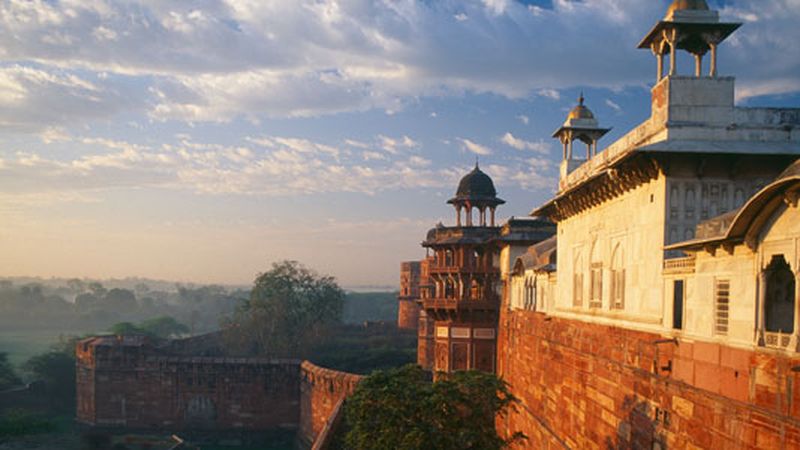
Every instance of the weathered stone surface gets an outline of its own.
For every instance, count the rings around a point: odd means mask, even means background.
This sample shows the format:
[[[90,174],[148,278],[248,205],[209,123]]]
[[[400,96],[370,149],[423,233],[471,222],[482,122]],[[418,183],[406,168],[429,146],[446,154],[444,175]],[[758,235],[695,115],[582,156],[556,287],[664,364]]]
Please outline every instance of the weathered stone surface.
[[[84,340],[77,344],[77,420],[87,425],[145,430],[178,431],[182,430],[261,431],[277,428],[299,427],[300,439],[310,444],[324,426],[338,401],[351,393],[361,378],[360,376],[318,367],[307,361],[254,358],[238,358],[165,355],[147,341],[136,338],[99,337]]]
[[[800,358],[785,355],[751,352],[722,345],[706,346],[684,342],[655,343],[665,336],[519,310],[502,312],[498,339],[498,372],[510,384],[512,391],[521,401],[508,415],[497,419],[498,430],[504,434],[523,430],[529,440],[518,448],[653,448],[740,449],[744,450],[800,448],[800,395],[797,391],[798,374],[789,369],[800,364]],[[664,370],[670,360],[674,370]]]

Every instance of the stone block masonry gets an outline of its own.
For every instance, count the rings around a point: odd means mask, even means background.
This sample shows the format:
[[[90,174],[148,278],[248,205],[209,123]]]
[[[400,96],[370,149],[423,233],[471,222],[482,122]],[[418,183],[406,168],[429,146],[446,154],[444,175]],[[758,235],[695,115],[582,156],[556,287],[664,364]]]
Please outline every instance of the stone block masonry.
[[[332,416],[339,402],[352,393],[363,377],[358,375],[321,368],[305,360],[301,366],[301,410],[299,434],[299,438],[302,443],[310,446],[323,429]]]
[[[498,373],[510,384],[512,391],[521,401],[508,416],[497,418],[498,429],[503,435],[517,430],[525,432],[529,439],[521,448],[616,449],[620,448],[673,449],[800,449],[800,374],[793,369],[800,366],[800,360],[775,353],[737,349],[713,343],[693,342],[661,335],[549,316],[527,311],[507,311],[502,314],[498,339]]]
[[[408,300],[400,299],[398,302],[398,314],[397,325],[399,329],[410,330],[417,330],[419,320],[421,307],[417,304],[416,300]]]
[[[299,442],[310,446],[330,418],[338,402],[354,390],[361,376],[318,367],[306,361],[253,358],[203,357],[165,354],[165,346],[157,347],[144,338],[106,336],[86,339],[77,344],[77,420],[86,426],[144,431],[264,432],[274,429],[299,429]]]

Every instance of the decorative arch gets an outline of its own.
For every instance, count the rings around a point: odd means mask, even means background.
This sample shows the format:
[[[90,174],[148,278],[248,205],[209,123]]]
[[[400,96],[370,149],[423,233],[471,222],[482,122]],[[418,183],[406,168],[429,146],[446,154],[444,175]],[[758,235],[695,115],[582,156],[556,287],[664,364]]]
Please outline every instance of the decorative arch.
[[[764,271],[765,289],[764,309],[765,331],[782,334],[790,334],[794,332],[795,328],[796,304],[796,280],[795,275],[783,254],[773,255],[769,264]]]
[[[583,269],[584,271],[583,256],[581,250],[577,248],[573,261],[573,306],[578,307],[583,307]]]
[[[592,245],[589,256],[590,268],[590,279],[589,308],[602,308],[603,276],[603,266],[598,243],[596,240]]]
[[[615,247],[612,254],[611,271],[611,309],[616,309],[620,310],[624,309],[625,303],[625,277],[624,256],[622,244],[618,243]]]

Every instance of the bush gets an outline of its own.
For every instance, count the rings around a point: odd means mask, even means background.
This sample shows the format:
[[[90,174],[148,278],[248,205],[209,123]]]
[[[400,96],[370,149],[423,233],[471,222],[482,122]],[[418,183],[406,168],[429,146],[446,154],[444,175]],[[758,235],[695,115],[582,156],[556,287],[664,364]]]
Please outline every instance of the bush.
[[[21,380],[17,376],[10,363],[7,358],[7,354],[0,351],[0,391],[5,390],[21,383]]]
[[[426,449],[449,450],[497,450],[506,448],[512,443],[525,438],[520,432],[507,439],[500,438],[495,429],[495,416],[504,414],[509,406],[517,401],[509,392],[506,383],[491,374],[473,371],[442,375],[442,379],[432,383],[428,380],[430,375],[417,366],[408,365],[398,369],[376,372],[364,379],[345,405],[345,448],[352,450]]]
[[[52,431],[56,428],[54,423],[48,419],[42,417],[24,410],[17,410],[7,411],[0,419],[0,437],[17,436],[42,433]]]

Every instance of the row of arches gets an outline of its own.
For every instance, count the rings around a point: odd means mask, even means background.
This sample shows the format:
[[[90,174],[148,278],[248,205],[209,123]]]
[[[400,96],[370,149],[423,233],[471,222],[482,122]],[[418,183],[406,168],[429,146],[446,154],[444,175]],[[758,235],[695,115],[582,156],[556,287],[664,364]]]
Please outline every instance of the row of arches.
[[[621,310],[625,308],[625,293],[626,289],[624,249],[621,243],[616,244],[611,254],[610,262],[603,260],[601,253],[598,249],[598,243],[594,242],[586,260],[580,248],[576,249],[573,261],[573,306],[580,308],[587,306],[591,308],[603,308],[605,304],[610,309]],[[610,284],[608,302],[604,298],[604,280],[608,280]],[[587,298],[588,302],[584,301],[585,293]],[[588,285],[585,284],[588,279]]]

